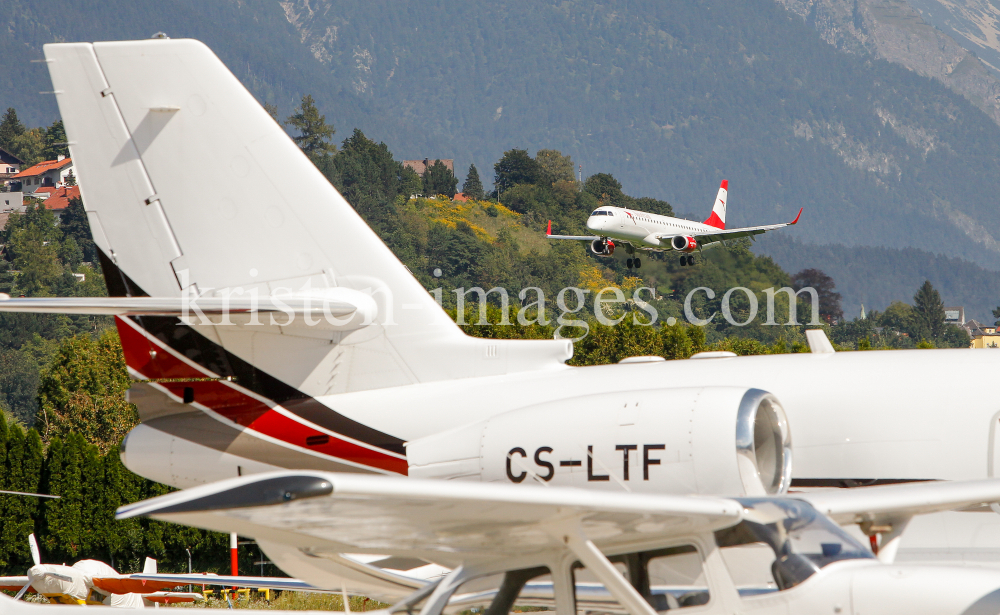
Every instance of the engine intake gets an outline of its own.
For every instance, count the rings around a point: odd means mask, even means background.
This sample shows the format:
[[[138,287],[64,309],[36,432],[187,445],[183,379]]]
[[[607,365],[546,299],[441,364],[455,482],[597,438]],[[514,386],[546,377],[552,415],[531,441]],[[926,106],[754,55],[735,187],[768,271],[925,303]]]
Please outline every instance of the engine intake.
[[[513,410],[470,425],[408,443],[409,476],[531,484],[544,483],[621,490],[623,485],[635,492],[688,494],[692,493],[760,496],[787,492],[791,479],[791,442],[787,419],[778,399],[763,390],[738,387],[701,387],[618,392],[570,398]]]
[[[594,239],[590,246],[592,252],[597,255],[602,256],[612,256],[615,249],[615,245],[612,241],[603,239]]]
[[[686,236],[674,236],[671,240],[671,245],[674,250],[689,253],[697,249],[697,242],[694,237]]]

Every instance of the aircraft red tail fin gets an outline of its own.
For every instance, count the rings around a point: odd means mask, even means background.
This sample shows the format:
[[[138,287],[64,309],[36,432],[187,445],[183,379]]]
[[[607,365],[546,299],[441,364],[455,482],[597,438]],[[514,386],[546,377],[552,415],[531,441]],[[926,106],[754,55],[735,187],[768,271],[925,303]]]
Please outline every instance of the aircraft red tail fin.
[[[703,223],[721,229],[725,229],[726,211],[726,204],[728,200],[728,180],[723,179],[721,183],[713,208],[712,212],[708,219]]]

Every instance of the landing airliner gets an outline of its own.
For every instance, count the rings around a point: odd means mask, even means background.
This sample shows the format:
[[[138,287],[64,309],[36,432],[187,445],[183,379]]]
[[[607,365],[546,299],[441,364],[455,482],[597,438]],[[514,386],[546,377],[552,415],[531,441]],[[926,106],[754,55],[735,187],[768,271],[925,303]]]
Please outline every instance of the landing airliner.
[[[743,237],[751,237],[773,230],[796,224],[801,216],[802,207],[794,220],[787,223],[732,229],[725,228],[728,193],[728,180],[722,180],[710,217],[703,223],[624,208],[609,206],[603,206],[593,211],[586,224],[587,228],[599,234],[590,236],[551,235],[551,220],[547,229],[547,238],[589,241],[591,250],[594,254],[611,257],[616,247],[616,242],[623,245],[630,256],[626,262],[628,268],[640,268],[641,260],[636,254],[636,250],[661,252],[669,250],[680,252],[680,266],[689,266],[694,264],[693,252],[717,243]]]
[[[0,300],[0,310],[114,314],[133,387],[129,394],[142,420],[121,445],[126,467],[153,480],[183,488],[232,477],[282,469],[388,474],[533,485],[566,485],[621,492],[763,495],[799,488],[1000,476],[1000,405],[964,381],[991,381],[1000,368],[1000,354],[970,349],[832,353],[737,357],[717,352],[675,362],[640,356],[616,365],[573,367],[564,364],[574,354],[571,341],[482,339],[467,336],[213,53],[198,41],[158,39],[142,41],[50,44],[45,53],[110,297]],[[1000,515],[954,513],[948,535],[935,530],[912,545],[913,558],[958,560],[983,549],[1000,549]],[[343,559],[306,557],[296,545],[277,546],[268,554],[290,574],[304,578],[316,567],[349,577],[358,566]],[[240,313],[227,322],[216,317],[231,299]],[[203,318],[184,311],[188,299],[207,307]]]

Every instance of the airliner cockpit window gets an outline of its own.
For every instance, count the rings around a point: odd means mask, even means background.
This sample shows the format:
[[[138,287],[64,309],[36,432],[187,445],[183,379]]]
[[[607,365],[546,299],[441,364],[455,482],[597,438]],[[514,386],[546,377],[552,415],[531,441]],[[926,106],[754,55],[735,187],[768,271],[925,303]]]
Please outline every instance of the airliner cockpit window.
[[[606,212],[601,210],[594,210],[596,211],[592,212],[591,216],[606,215]]]
[[[716,541],[723,553],[723,561],[741,564],[730,568],[742,570],[753,560],[753,567],[762,569],[753,582],[744,583],[733,576],[742,596],[769,591],[789,589],[801,583],[825,566],[841,560],[874,558],[871,552],[828,518],[818,512],[806,502],[794,500],[779,501],[738,498],[745,509],[744,520],[735,526],[716,532]],[[726,551],[733,548],[747,552],[737,557],[727,557]]]

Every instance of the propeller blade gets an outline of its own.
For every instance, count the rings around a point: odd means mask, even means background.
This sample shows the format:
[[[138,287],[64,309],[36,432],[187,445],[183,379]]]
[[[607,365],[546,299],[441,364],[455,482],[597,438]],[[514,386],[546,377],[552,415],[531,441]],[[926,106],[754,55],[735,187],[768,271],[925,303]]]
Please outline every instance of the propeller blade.
[[[31,588],[31,584],[30,582],[27,584],[19,590],[17,594],[15,595],[14,600],[20,600],[24,595],[27,591],[27,590]]]
[[[29,543],[32,560],[34,565],[40,565],[41,563],[40,553],[36,539],[33,533],[29,535]]]

